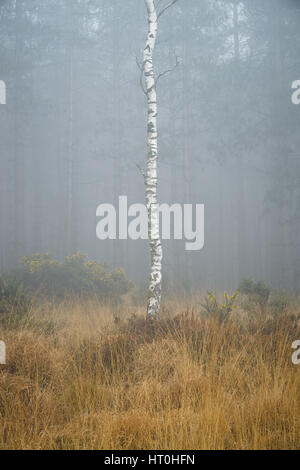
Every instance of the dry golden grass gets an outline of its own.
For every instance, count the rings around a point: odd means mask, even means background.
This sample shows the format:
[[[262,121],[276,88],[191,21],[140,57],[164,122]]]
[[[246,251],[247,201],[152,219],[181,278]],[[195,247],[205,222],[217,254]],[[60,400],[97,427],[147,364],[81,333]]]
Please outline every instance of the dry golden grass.
[[[36,308],[20,322],[13,321],[0,327],[0,339],[7,343],[7,365],[0,368],[0,449],[240,449],[297,449],[300,443],[299,422],[300,369],[291,362],[291,343],[300,336],[295,322],[287,316],[277,320],[240,320],[236,318],[226,324],[220,325],[212,319],[203,319],[188,315],[177,316],[174,320],[166,319],[154,327],[145,325],[135,306],[136,318],[114,322],[114,309],[102,307],[95,302],[85,303],[70,301],[57,306],[49,304]],[[175,316],[182,311],[183,306],[174,302],[167,307]],[[128,304],[123,311],[124,318],[128,318],[132,309]]]

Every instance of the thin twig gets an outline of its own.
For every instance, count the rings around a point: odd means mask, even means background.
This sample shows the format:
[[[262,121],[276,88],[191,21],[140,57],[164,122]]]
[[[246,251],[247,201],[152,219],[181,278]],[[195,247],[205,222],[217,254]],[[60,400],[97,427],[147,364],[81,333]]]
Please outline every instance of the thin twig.
[[[145,95],[146,97],[147,95],[147,93],[144,87],[143,80],[143,74],[144,72],[142,67],[138,60],[137,56],[136,59],[136,63],[141,73],[140,74],[140,81],[139,79],[140,85],[142,90]]]
[[[159,5],[162,1],[163,0],[158,0],[156,5],[155,8],[156,9],[157,9]]]
[[[165,11],[175,4],[178,0],[174,0],[172,1],[163,8],[157,16],[157,19],[159,19],[162,14],[166,12]]]
[[[137,162],[136,165],[136,166],[140,172],[144,179],[144,182],[146,182],[146,177],[145,172],[142,168]]]
[[[143,71],[142,66],[139,61],[137,55],[136,57],[136,63],[138,67],[141,72]]]
[[[157,84],[160,78],[169,73],[175,70],[179,64],[178,56],[174,56],[176,57],[176,61],[175,65],[171,68],[159,74],[156,80],[155,84]]]

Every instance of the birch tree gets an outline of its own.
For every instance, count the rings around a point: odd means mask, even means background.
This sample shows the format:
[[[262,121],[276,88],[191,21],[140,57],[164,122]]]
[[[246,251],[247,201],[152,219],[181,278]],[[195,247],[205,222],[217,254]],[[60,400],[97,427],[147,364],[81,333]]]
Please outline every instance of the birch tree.
[[[154,0],[145,0],[148,19],[148,32],[143,57],[143,62],[140,67],[141,73],[141,84],[144,92],[147,98],[148,111],[147,130],[147,141],[148,151],[146,172],[142,172],[145,181],[146,189],[146,203],[148,218],[148,236],[149,240],[151,261],[149,285],[148,289],[147,316],[147,320],[158,320],[161,300],[162,282],[162,265],[163,253],[159,230],[159,216],[157,196],[158,170],[158,156],[157,97],[156,87],[158,79],[172,70],[167,70],[156,77],[153,62],[153,55],[156,43],[158,28],[158,20],[165,11],[178,1],[174,0],[164,6],[163,5],[158,13],[158,6],[164,2],[161,0],[155,5]],[[145,88],[143,82],[143,76],[145,83]]]

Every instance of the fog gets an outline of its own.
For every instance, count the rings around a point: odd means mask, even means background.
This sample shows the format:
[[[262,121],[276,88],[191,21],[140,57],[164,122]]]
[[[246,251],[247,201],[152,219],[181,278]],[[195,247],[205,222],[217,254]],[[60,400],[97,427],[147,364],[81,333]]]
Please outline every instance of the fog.
[[[300,2],[289,0],[180,0],[159,19],[159,38],[155,51],[155,68],[157,76],[178,63],[178,67],[158,80],[159,172],[158,203],[205,204],[205,240],[202,250],[186,251],[185,240],[164,240],[163,278],[165,287],[228,290],[233,290],[243,278],[262,280],[276,288],[299,294],[300,280],[300,131],[300,107],[292,102],[292,84],[300,78]],[[144,0],[0,0],[0,78],[6,85],[6,104],[0,104],[0,271],[6,271],[15,266],[23,255],[50,252],[57,260],[78,251],[112,267],[122,267],[137,284],[146,284],[149,272],[149,249],[147,240],[99,240],[96,235],[97,207],[105,203],[118,207],[119,196],[127,196],[129,204],[145,202],[145,185],[138,166],[145,168],[147,155],[147,102],[140,85],[140,72],[136,62],[141,60],[147,32],[147,18]]]

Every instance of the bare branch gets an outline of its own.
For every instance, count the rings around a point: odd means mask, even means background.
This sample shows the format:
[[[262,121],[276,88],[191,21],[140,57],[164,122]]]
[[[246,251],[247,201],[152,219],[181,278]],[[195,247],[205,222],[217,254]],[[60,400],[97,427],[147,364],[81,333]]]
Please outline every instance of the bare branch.
[[[166,12],[165,11],[171,7],[176,3],[177,3],[178,0],[174,0],[172,1],[163,8],[157,16],[157,19],[159,19],[162,14]]]
[[[159,74],[156,80],[155,84],[157,84],[160,78],[171,72],[175,70],[179,64],[178,56],[176,55],[175,54],[176,60],[176,61],[175,65],[171,68]]]
[[[143,70],[141,63],[139,61],[137,55],[136,57],[136,63],[140,71],[142,72]]]
[[[140,172],[144,179],[145,184],[146,182],[146,177],[145,172],[142,168],[137,162],[136,165],[136,166]]]
[[[143,73],[144,73],[142,65],[140,64],[137,57],[136,58],[136,63],[141,73],[140,74],[140,85],[142,90],[145,95],[146,97],[147,95],[147,93],[144,86],[143,81]]]
[[[157,9],[159,5],[163,0],[158,0],[156,5],[155,8],[156,9]]]

